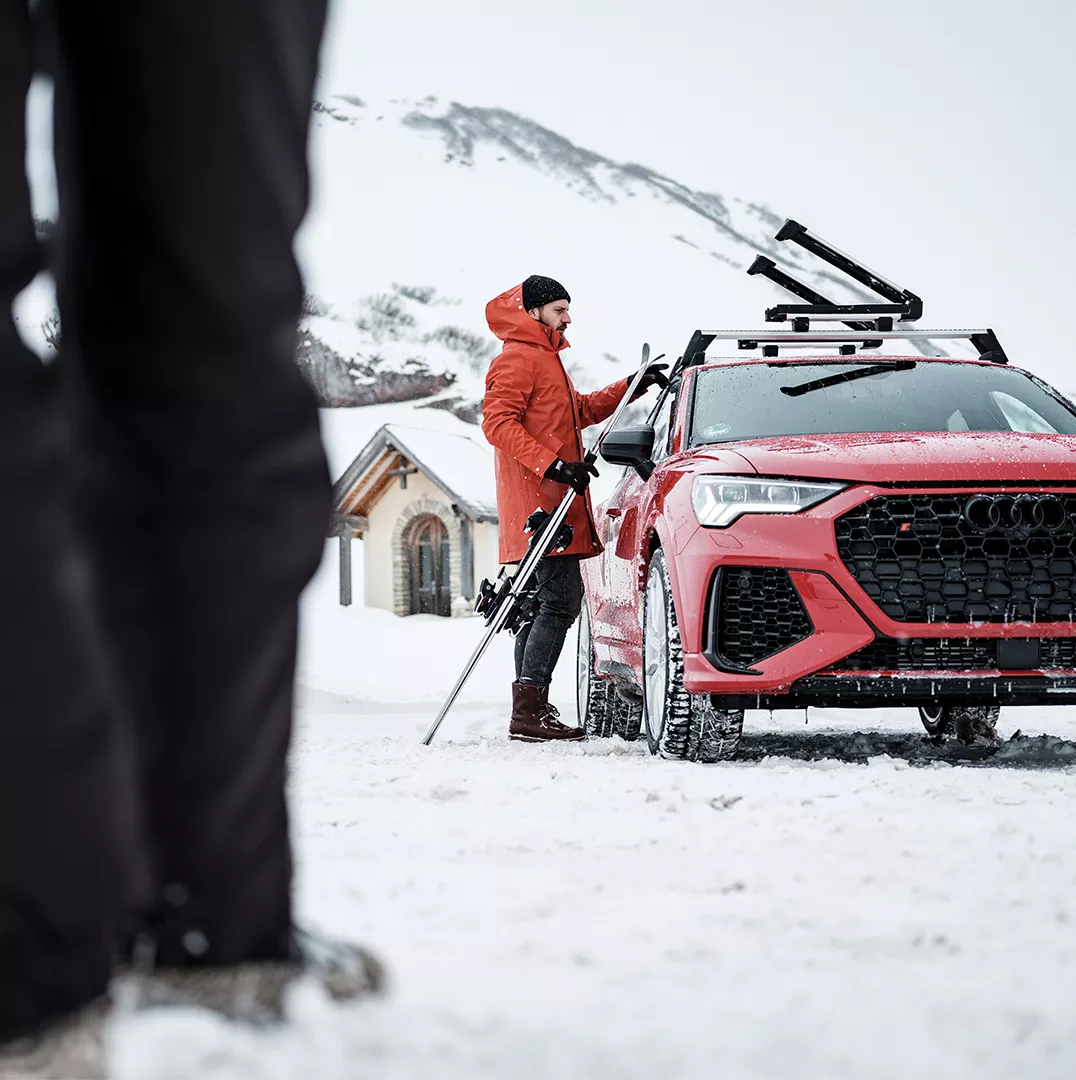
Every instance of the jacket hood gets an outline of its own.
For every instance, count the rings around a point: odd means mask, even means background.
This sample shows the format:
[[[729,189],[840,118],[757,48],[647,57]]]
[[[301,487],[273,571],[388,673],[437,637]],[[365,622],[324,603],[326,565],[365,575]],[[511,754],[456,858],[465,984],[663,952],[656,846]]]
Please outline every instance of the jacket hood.
[[[531,318],[523,308],[522,299],[522,282],[491,300],[486,306],[485,312],[488,325],[496,337],[506,344],[511,341],[534,345],[557,352],[570,346],[563,334]]]

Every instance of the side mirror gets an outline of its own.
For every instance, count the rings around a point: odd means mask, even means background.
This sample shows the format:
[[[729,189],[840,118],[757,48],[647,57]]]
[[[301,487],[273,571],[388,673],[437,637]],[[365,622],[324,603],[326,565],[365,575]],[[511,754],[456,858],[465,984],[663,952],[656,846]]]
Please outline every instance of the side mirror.
[[[653,427],[643,425],[617,428],[607,434],[601,446],[600,455],[604,460],[612,464],[630,466],[646,481],[654,472],[654,464],[651,459],[654,443],[655,433]]]

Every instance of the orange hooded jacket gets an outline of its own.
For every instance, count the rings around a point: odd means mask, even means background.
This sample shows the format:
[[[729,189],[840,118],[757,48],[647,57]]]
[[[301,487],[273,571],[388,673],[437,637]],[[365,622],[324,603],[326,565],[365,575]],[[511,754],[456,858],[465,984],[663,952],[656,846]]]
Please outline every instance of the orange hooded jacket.
[[[499,562],[516,563],[524,558],[529,538],[524,531],[525,521],[536,508],[554,509],[568,490],[567,486],[544,478],[545,471],[555,460],[580,461],[584,455],[580,430],[609,418],[628,389],[627,378],[591,394],[581,395],[574,387],[559,357],[560,350],[569,346],[563,334],[531,318],[523,308],[521,284],[488,302],[485,316],[492,332],[505,344],[501,353],[492,361],[486,377],[482,429],[494,449],[499,529]],[[573,529],[573,542],[565,553],[588,557],[602,553],[589,494],[573,501],[567,520]]]

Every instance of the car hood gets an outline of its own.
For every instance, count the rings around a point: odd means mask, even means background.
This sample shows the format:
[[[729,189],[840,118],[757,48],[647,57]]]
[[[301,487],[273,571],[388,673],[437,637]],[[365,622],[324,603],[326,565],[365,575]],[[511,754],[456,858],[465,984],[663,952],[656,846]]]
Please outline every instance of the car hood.
[[[761,475],[839,479],[862,482],[934,482],[1070,480],[1076,485],[1076,436],[998,432],[859,434],[821,436],[791,436],[753,440],[696,449],[701,465],[707,458],[726,466],[731,449]]]

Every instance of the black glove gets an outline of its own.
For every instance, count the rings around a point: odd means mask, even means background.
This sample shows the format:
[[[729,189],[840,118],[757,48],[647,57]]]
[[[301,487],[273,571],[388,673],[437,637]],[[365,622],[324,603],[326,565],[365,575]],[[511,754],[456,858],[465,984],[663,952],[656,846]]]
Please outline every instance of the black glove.
[[[633,398],[633,401],[645,393],[655,384],[664,390],[668,385],[668,379],[663,372],[669,365],[665,363],[650,364],[639,383]]]
[[[545,477],[559,483],[566,484],[572,487],[579,496],[584,495],[592,476],[598,476],[598,472],[594,465],[581,461],[565,462],[558,459],[549,466],[545,473]]]

